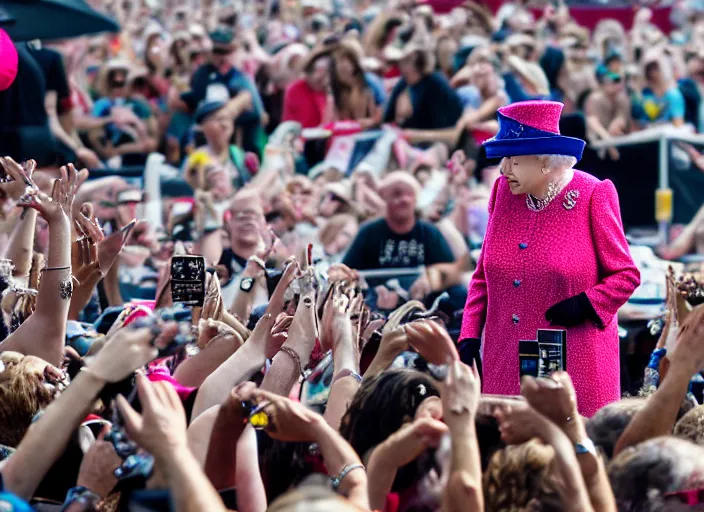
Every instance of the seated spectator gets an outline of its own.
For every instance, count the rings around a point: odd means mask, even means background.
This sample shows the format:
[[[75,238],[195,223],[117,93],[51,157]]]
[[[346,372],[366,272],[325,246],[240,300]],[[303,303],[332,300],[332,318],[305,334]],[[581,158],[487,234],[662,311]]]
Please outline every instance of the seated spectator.
[[[678,86],[683,96],[685,103],[685,121],[692,124],[698,133],[704,133],[704,117],[701,110],[702,100],[704,96],[704,51],[700,50],[689,56],[687,63],[688,76],[679,80]]]
[[[121,157],[121,166],[144,165],[147,155],[156,149],[156,125],[149,104],[133,97],[130,89],[129,74],[131,67],[128,63],[118,60],[114,60],[105,65],[102,78],[102,97],[94,104],[93,113],[95,117],[110,117],[114,115],[113,110],[120,111],[128,110],[134,115],[127,118],[125,122],[113,122],[106,125],[102,133],[93,131],[88,135],[93,147],[104,160],[117,156]]]
[[[435,71],[434,55],[432,51],[432,42],[423,24],[417,23],[399,31],[396,41],[386,48],[385,53],[387,59],[398,63],[402,77],[391,93],[383,119],[387,123],[394,123],[403,129],[403,135],[411,144],[425,146],[435,142],[444,142],[454,147],[457,143],[458,137],[456,126],[462,111],[462,101],[443,75]]]
[[[358,122],[365,129],[378,125],[382,115],[381,104],[375,91],[373,84],[369,82],[367,75],[362,67],[363,50],[358,43],[348,40],[342,40],[332,55],[330,70],[331,75],[330,84],[335,105],[335,120],[352,120]]]
[[[624,135],[628,132],[630,124],[631,105],[630,100],[624,89],[622,76],[603,68],[596,74],[600,85],[599,89],[591,92],[586,101],[585,110],[589,139],[592,141],[605,140]],[[610,158],[617,161],[620,155],[616,148],[610,147],[608,151]]]
[[[283,106],[282,121],[296,121],[304,128],[310,128],[317,127],[332,120],[332,113],[329,107],[328,90],[330,83],[331,47],[321,47],[312,51],[305,59],[302,65],[304,77],[291,83],[286,89]]]
[[[211,101],[202,103],[195,112],[194,119],[205,139],[206,144],[196,150],[195,154],[204,153],[212,165],[216,166],[223,170],[235,189],[239,189],[250,181],[252,175],[245,162],[245,155],[239,147],[230,144],[234,129],[234,123],[226,102],[222,101]]]
[[[685,111],[684,99],[674,80],[671,64],[665,55],[658,52],[652,52],[644,57],[643,64],[646,85],[642,92],[643,100],[643,110],[645,117],[639,120],[644,126],[660,123],[670,123],[676,126],[684,125]]]
[[[263,148],[260,139],[263,134],[264,109],[260,95],[251,79],[233,65],[233,55],[236,47],[234,34],[231,29],[223,28],[212,33],[211,38],[213,47],[209,62],[200,66],[191,77],[190,90],[181,95],[182,107],[192,112],[205,100],[226,102],[229,114],[235,121],[236,138],[243,150],[259,154]]]
[[[397,171],[386,176],[380,185],[380,194],[387,204],[387,212],[385,218],[371,221],[362,226],[343,259],[343,263],[352,269],[363,270],[393,268],[411,268],[455,261],[448,243],[436,227],[424,221],[417,219],[415,211],[419,187],[417,181],[405,172]],[[370,286],[376,286],[379,307],[388,310],[396,308],[399,303],[399,295],[397,291],[389,290],[385,284],[386,279],[374,279],[369,281]],[[410,297],[421,300],[432,293],[426,274],[416,278],[400,278],[401,287],[410,292]]]

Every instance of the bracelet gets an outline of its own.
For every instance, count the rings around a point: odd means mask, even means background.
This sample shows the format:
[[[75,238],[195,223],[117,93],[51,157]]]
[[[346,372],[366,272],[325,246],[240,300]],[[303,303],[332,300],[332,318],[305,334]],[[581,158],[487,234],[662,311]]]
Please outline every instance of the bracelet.
[[[66,499],[60,510],[62,512],[67,511],[71,504],[77,502],[83,505],[87,505],[94,508],[101,500],[100,496],[84,486],[76,486],[68,490]]]
[[[303,367],[299,356],[294,350],[289,347],[282,346],[279,351],[288,354],[294,360],[298,367],[298,373],[303,376]]]
[[[71,268],[70,264],[69,266],[57,267],[45,267],[41,269],[41,272],[50,271],[70,270]]]
[[[330,480],[333,490],[337,491],[343,480],[351,471],[358,469],[365,469],[363,464],[356,463],[358,464],[350,464],[345,466],[337,476],[331,478]]]
[[[339,380],[346,377],[353,377],[359,384],[362,380],[362,376],[356,372],[352,370],[348,369],[343,369],[334,376],[331,386],[335,384]]]

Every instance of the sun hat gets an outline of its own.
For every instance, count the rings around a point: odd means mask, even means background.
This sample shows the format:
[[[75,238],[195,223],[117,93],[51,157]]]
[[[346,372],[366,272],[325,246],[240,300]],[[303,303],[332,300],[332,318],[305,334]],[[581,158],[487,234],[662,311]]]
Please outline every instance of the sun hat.
[[[428,56],[426,68],[426,72],[434,69],[434,49],[435,47],[433,39],[422,20],[416,20],[415,22],[398,30],[394,39],[384,50],[384,58],[392,62],[396,62],[416,52],[420,52],[424,53]]]
[[[484,143],[487,158],[497,158],[527,155],[563,155],[572,156],[580,160],[586,143],[580,139],[561,135],[559,128],[560,115],[564,106],[561,102],[537,100],[515,103],[498,109],[499,132],[495,136]]]
[[[539,95],[546,96],[550,94],[550,83],[542,67],[537,63],[525,60],[515,55],[510,55],[507,60],[509,68],[511,69],[522,78],[531,84]]]

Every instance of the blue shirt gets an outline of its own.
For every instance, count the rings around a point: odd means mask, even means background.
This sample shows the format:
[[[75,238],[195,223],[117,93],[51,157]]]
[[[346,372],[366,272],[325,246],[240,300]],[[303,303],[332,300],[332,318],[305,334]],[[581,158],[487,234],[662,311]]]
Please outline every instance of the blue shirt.
[[[677,87],[669,88],[660,98],[649,88],[644,89],[642,95],[642,106],[644,117],[641,121],[645,123],[666,122],[670,122],[676,119],[684,119],[685,115],[685,104],[684,99],[680,91]]]
[[[365,75],[365,79],[368,86],[372,92],[376,106],[383,105],[386,100],[386,93],[384,88],[383,79],[377,75],[368,71]]]

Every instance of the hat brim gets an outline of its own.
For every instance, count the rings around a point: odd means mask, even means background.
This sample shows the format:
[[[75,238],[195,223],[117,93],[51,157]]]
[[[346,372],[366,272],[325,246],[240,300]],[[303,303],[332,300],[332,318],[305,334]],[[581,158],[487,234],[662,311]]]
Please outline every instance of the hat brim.
[[[581,160],[586,143],[582,139],[557,135],[553,137],[545,137],[514,139],[506,139],[500,140],[494,139],[490,139],[484,143],[487,158],[498,158],[529,155],[565,155],[575,157],[578,161]]]

